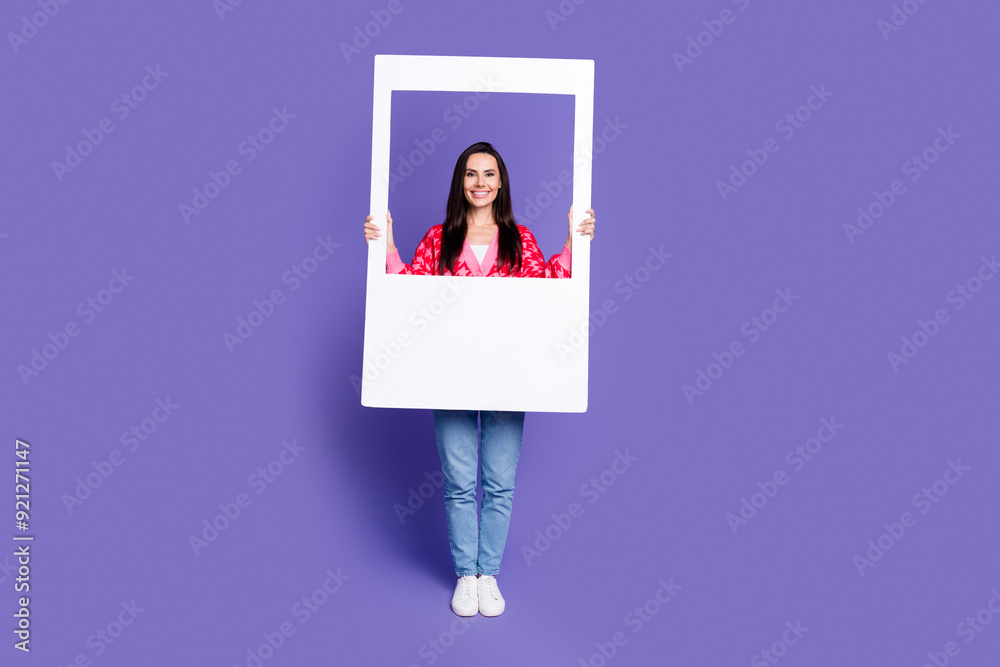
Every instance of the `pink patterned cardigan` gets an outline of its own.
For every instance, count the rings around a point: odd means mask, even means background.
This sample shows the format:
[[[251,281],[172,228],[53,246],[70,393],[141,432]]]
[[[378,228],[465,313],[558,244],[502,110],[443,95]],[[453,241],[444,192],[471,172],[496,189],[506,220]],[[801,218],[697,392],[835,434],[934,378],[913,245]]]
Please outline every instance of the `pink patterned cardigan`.
[[[500,269],[496,264],[499,233],[494,234],[480,265],[467,239],[460,255],[456,261],[454,274],[446,270],[446,274],[459,276],[565,278],[571,278],[571,248],[565,245],[560,254],[554,256],[546,263],[533,235],[527,227],[517,225],[522,241],[522,268],[512,274]],[[438,262],[443,224],[438,224],[430,228],[418,245],[411,265],[403,264],[397,250],[386,256],[386,272],[394,274],[437,275]]]

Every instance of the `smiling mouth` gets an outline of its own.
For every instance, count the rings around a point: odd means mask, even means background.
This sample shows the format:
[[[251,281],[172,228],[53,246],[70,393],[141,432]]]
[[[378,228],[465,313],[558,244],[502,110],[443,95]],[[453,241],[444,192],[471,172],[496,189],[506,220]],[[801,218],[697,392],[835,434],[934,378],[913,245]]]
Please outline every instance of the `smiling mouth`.
[[[489,195],[489,191],[471,191],[472,196],[475,198],[480,199],[485,198]]]

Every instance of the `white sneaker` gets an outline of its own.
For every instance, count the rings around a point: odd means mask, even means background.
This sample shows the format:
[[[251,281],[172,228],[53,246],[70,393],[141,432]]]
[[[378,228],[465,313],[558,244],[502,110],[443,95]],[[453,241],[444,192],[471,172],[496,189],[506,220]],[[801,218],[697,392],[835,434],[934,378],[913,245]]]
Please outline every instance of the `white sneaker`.
[[[481,575],[478,580],[478,603],[479,613],[485,616],[491,617],[500,615],[505,609],[505,602],[498,588],[495,576],[489,575]]]
[[[468,576],[459,577],[453,596],[451,606],[454,613],[460,616],[466,617],[475,615],[479,609],[476,576],[472,575]]]

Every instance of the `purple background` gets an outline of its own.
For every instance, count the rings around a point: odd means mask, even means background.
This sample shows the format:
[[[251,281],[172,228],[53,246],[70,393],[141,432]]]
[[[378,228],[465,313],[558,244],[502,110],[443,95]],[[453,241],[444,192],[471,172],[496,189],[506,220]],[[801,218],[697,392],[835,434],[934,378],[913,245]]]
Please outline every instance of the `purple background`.
[[[69,664],[82,653],[96,665],[178,664],[239,665],[286,621],[296,630],[264,665],[772,664],[757,652],[774,650],[784,665],[923,665],[954,641],[950,665],[993,666],[1000,651],[1000,619],[982,611],[980,632],[965,624],[1000,588],[997,323],[1000,281],[990,279],[960,310],[947,296],[1000,250],[995,211],[998,137],[996,4],[925,3],[885,39],[878,25],[894,12],[890,2],[563,3],[566,20],[550,24],[553,2],[459,3],[367,3],[245,2],[222,16],[205,0],[194,3],[70,3],[0,61],[6,95],[0,259],[4,301],[2,407],[7,531],[13,536],[13,440],[31,441],[32,654],[3,647],[4,664]],[[588,58],[596,62],[595,134],[616,121],[620,132],[593,160],[592,308],[614,310],[591,331],[589,412],[528,415],[501,585],[508,611],[463,627],[449,609],[453,578],[440,488],[402,523],[395,510],[439,469],[429,411],[364,409],[350,379],[361,371],[366,254],[360,225],[368,212],[373,58],[376,53]],[[559,168],[571,108],[557,98],[513,103],[492,96],[410,181],[411,211],[399,240],[406,261],[426,227],[440,221],[455,156],[472,141],[494,136],[510,166],[515,203],[538,195]],[[444,93],[394,96],[395,119],[392,160],[443,117]],[[243,169],[188,225],[177,209],[231,159]],[[276,287],[287,300],[232,353],[222,338]],[[51,164],[107,117],[115,129],[60,182]],[[564,239],[568,193],[530,222],[549,257]],[[242,492],[253,502],[196,557],[188,540]],[[780,148],[725,201],[715,184],[772,137]],[[71,514],[62,499],[116,449],[125,461]],[[906,191],[853,243],[844,228],[898,178]],[[789,480],[735,534],[726,518],[780,470]],[[17,370],[72,320],[81,331],[26,384]],[[124,267],[135,279],[90,323],[76,309]],[[949,318],[909,362],[893,368],[888,357],[941,308]],[[267,124],[275,107],[296,116],[249,164],[237,146]],[[133,452],[119,438],[167,397],[179,407]],[[318,236],[340,245],[295,292],[281,276],[313,251]],[[247,479],[293,439],[305,449],[258,495]],[[111,103],[142,81],[147,65],[170,74],[123,120]],[[916,520],[863,575],[854,562],[906,511]],[[785,455],[814,436],[824,417],[844,427],[798,472]],[[960,137],[914,182],[903,167],[949,126]],[[101,655],[88,639],[132,601],[144,610]],[[303,623],[292,607],[338,569],[350,578]],[[778,288],[799,297],[755,342],[740,329],[771,306]],[[813,85],[833,94],[788,138],[774,124],[808,101]],[[370,11],[392,20],[348,60],[340,46],[373,19]],[[934,504],[912,500],[943,477],[951,460],[969,468]],[[0,560],[3,615],[13,624],[13,542]],[[4,33],[18,31],[40,5],[18,0],[0,10]],[[723,30],[680,72],[673,57],[708,27]],[[638,625],[632,610],[654,597],[662,579],[682,587]],[[638,459],[600,493],[584,487],[610,469],[618,451]],[[726,369],[709,365],[736,340],[745,351]],[[701,396],[684,397],[701,370],[717,377]],[[660,269],[645,273],[651,246],[673,254]],[[575,502],[583,511],[565,531],[553,522]],[[809,629],[788,647],[785,622]],[[546,550],[529,561],[521,550],[537,543]],[[629,293],[625,276],[646,280]]]

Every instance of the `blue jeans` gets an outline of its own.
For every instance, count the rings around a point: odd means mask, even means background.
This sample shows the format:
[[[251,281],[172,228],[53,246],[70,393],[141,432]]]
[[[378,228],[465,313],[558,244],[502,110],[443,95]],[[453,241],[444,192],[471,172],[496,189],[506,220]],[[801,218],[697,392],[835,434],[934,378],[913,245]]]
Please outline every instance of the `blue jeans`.
[[[525,412],[445,410],[434,410],[435,433],[445,481],[445,503],[450,544],[456,576],[497,575],[509,527],[516,466],[519,458]],[[475,497],[477,476],[480,459],[483,495],[480,525]],[[482,444],[480,457],[478,420],[482,417]]]

